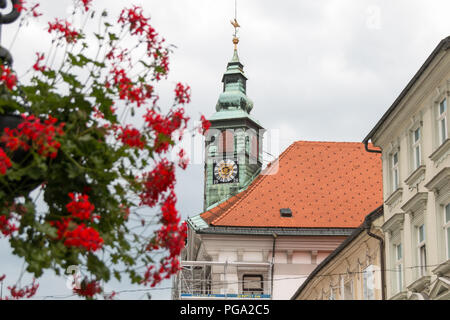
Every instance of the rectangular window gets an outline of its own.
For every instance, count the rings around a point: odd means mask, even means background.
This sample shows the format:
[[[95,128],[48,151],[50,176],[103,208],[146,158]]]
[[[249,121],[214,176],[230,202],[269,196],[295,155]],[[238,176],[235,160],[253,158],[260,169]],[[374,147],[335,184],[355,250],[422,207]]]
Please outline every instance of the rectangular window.
[[[396,191],[398,189],[399,185],[399,178],[398,159],[398,152],[396,152],[396,153],[392,155],[392,191]]]
[[[344,284],[344,300],[353,300],[353,282],[351,281],[349,281]]]
[[[418,249],[418,253],[419,271],[419,275],[422,276],[426,275],[426,254],[425,233],[425,228],[423,224],[417,228],[418,236],[418,246],[417,244]]]
[[[413,170],[416,170],[421,164],[421,147],[420,143],[421,137],[421,130],[422,129],[418,128],[412,133],[412,143],[413,163]]]
[[[255,294],[259,294],[263,293],[264,288],[263,283],[263,276],[261,275],[244,275],[243,278],[243,291],[244,293]]]
[[[402,252],[402,246],[403,245],[399,244],[394,246],[395,250],[395,262],[396,278],[396,282],[397,290],[398,292],[402,291],[403,287],[403,279]]]
[[[335,289],[331,288],[330,291],[329,301],[330,300],[336,300],[336,298]]]
[[[370,265],[364,270],[363,275],[363,290],[364,300],[374,300],[374,270],[373,265]]]
[[[235,136],[233,131],[231,130],[223,130],[221,134],[219,142],[219,153],[233,153],[235,150]]]
[[[444,209],[444,229],[446,240],[446,249],[447,259],[450,259],[450,203],[446,205]]]
[[[439,137],[439,144],[441,144],[448,138],[447,127],[447,99],[445,99],[440,103],[439,108],[439,114],[437,119],[438,123]]]
[[[252,136],[251,141],[251,156],[255,158],[257,158],[258,154],[258,148],[259,148],[258,144],[258,140],[257,136]]]

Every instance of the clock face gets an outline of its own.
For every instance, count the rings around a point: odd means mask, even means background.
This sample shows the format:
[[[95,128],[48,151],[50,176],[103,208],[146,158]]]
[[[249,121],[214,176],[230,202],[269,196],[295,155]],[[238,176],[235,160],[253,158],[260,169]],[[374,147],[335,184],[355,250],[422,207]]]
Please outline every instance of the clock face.
[[[227,183],[233,183],[239,181],[238,177],[239,169],[237,161],[229,159],[225,159],[214,163],[213,170],[213,180],[214,184]]]

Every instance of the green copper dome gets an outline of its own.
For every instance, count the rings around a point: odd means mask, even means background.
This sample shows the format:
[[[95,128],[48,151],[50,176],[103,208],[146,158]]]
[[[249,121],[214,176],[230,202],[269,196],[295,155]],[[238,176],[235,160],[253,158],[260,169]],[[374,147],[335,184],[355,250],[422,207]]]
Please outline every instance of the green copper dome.
[[[216,112],[227,111],[236,111],[241,110],[249,114],[253,108],[253,102],[246,96],[246,83],[247,79],[244,73],[242,63],[240,62],[236,49],[235,51],[232,60],[228,63],[226,72],[224,73],[222,81],[224,85],[223,93],[219,97],[216,107]]]

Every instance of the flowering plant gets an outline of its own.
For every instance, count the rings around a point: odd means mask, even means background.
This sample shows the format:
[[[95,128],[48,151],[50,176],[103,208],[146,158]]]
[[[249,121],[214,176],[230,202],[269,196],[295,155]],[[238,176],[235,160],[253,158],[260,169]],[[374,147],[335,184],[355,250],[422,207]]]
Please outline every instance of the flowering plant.
[[[74,288],[74,293],[89,298],[103,292],[99,283],[109,281],[113,275],[119,281],[124,273],[135,283],[153,286],[177,272],[180,267],[178,258],[186,239],[186,227],[176,209],[175,176],[176,166],[185,169],[188,163],[184,150],[176,148],[187,129],[189,119],[183,107],[190,102],[190,87],[180,83],[175,85],[173,105],[166,111],[159,107],[156,85],[168,75],[171,49],[150,24],[150,20],[141,7],[133,6],[123,9],[118,18],[111,19],[106,11],[98,12],[92,9],[92,0],[74,0],[73,16],[82,16],[85,25],[94,19],[100,28],[90,36],[67,20],[56,19],[48,23],[47,30],[54,38],[49,53],[36,52],[36,59],[30,69],[30,83],[21,83],[10,66],[1,65],[0,90],[0,119],[6,115],[20,114],[20,125],[6,128],[0,134],[0,236],[7,237],[15,254],[25,259],[27,271],[40,278],[46,268],[63,275],[69,266],[83,266],[84,279],[80,287]],[[28,5],[23,1],[16,1],[15,9],[22,13],[21,22],[39,17],[39,4]],[[31,288],[21,291],[14,286],[10,289],[12,298],[33,295],[37,288],[34,282]],[[29,187],[29,181],[38,182],[37,198],[42,199],[44,210],[39,209]],[[209,122],[202,116],[200,133],[208,129]],[[144,208],[153,208],[152,214]],[[175,160],[169,156],[176,153]],[[24,156],[18,157],[20,151]]]

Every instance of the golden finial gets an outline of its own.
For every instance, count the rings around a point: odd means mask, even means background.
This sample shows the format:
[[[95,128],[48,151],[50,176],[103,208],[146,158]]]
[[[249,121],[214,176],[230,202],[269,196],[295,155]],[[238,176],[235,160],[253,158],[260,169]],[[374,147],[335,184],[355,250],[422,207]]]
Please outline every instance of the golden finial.
[[[237,37],[238,29],[240,26],[237,20],[237,0],[235,0],[235,19],[230,21],[235,30],[233,39],[233,43],[235,48],[235,50],[237,50],[237,46],[239,42],[239,38]]]
[[[240,27],[236,20],[232,21],[231,22],[234,27],[235,27],[235,31],[233,39],[234,47],[235,45],[235,50],[237,50],[237,46],[239,42],[239,38],[237,36],[237,28]]]
[[[234,26],[235,30],[235,32],[237,32],[237,28],[241,27],[240,26],[236,19],[236,18],[233,20],[231,20],[231,24]]]

